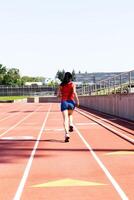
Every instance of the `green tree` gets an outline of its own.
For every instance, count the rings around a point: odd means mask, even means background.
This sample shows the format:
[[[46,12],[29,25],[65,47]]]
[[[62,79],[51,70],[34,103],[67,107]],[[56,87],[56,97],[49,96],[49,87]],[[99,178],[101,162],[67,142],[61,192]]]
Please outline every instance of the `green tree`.
[[[26,81],[27,82],[44,82],[45,80],[45,78],[43,77],[33,77],[27,76],[23,76],[21,79],[24,85]]]
[[[72,75],[72,81],[75,81],[76,80],[76,76],[75,71],[73,68]]]
[[[56,79],[57,77],[60,81],[64,81],[63,80],[65,74],[65,70],[63,69],[62,71],[58,70],[56,74]],[[72,75],[72,80],[75,81],[76,80],[76,76],[75,71],[73,68]]]
[[[20,76],[19,69],[15,68],[10,68],[12,69],[9,69],[4,77],[3,82],[5,85],[16,86],[21,85],[21,77]]]
[[[7,70],[6,67],[1,64],[0,65],[0,84],[3,84],[3,80],[5,75],[6,75]]]
[[[63,81],[64,76],[65,72],[64,68],[62,71],[58,70],[58,72],[56,74],[56,78],[57,78],[61,81]]]

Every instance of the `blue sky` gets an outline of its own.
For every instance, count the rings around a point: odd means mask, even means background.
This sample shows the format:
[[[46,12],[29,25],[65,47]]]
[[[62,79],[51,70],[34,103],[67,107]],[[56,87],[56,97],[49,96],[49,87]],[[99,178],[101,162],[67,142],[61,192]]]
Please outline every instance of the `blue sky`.
[[[74,69],[77,73],[80,69],[81,72],[100,72],[123,71],[128,71],[134,69],[134,0],[53,0],[25,0],[21,1],[17,0],[0,0],[0,63],[8,67],[16,67],[20,69],[21,75],[54,77],[58,69],[60,70],[64,68],[67,71],[71,71]]]

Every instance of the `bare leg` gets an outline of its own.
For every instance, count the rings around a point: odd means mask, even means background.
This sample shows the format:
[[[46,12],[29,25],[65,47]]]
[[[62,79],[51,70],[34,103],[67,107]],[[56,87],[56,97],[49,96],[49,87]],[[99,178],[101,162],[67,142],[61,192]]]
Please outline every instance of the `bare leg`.
[[[69,138],[69,123],[68,110],[65,110],[62,112],[64,121],[65,135],[65,141],[68,136],[68,140]]]
[[[73,126],[73,118],[72,113],[73,115],[73,110],[69,110],[68,112],[69,118],[69,125],[72,126]]]
[[[73,132],[73,115],[72,117],[73,113],[73,110],[69,110],[68,114],[69,118],[69,132]]]

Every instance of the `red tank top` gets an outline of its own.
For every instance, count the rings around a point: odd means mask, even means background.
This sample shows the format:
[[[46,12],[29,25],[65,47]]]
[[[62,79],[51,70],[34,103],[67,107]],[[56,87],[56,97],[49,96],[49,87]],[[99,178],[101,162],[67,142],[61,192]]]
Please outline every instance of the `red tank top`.
[[[66,85],[62,86],[60,86],[61,95],[61,99],[62,101],[67,100],[74,100],[74,94],[73,90],[74,84],[71,82],[67,83]]]

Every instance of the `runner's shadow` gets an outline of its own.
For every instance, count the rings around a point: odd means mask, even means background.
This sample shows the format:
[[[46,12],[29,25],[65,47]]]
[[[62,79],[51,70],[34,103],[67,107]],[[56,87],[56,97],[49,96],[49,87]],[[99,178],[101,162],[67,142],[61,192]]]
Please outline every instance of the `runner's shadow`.
[[[12,140],[0,140],[0,164],[3,163],[18,163],[23,162],[23,159],[29,159],[34,148],[34,143],[35,145],[36,140]],[[47,154],[48,153],[44,152],[44,149],[43,149],[39,151],[38,152],[38,148],[37,151],[35,155],[34,154],[35,159],[37,159],[43,157],[49,157],[53,155]]]
[[[61,143],[65,143],[64,140],[60,140],[59,138],[59,140],[55,139],[49,139],[45,140],[41,140],[41,141],[48,142],[54,142]]]

